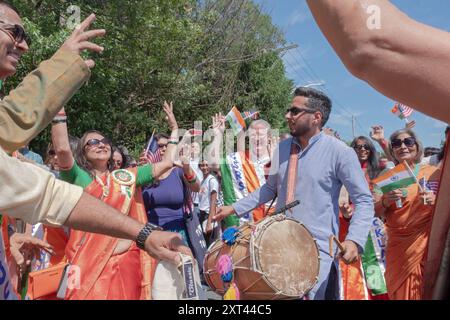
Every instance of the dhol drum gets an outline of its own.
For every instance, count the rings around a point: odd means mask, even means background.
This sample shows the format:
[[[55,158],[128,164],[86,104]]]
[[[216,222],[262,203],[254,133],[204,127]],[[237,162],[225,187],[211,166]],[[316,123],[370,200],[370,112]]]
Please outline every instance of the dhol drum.
[[[233,281],[239,289],[241,300],[261,300],[300,299],[314,287],[318,279],[320,259],[318,247],[310,232],[299,222],[280,214],[266,218],[256,225],[247,224],[239,228],[238,235],[234,244],[230,246],[219,240],[215,241],[209,248],[204,261],[204,274],[206,282],[217,293],[223,295],[227,288],[216,268],[217,262],[222,255],[229,255],[233,263]]]

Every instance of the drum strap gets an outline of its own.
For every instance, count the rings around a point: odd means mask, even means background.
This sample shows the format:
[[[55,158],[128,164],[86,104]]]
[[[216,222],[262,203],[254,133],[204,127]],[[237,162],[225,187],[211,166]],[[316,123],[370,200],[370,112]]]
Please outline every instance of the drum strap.
[[[288,174],[287,182],[287,186],[286,205],[287,205],[294,201],[295,192],[297,179],[298,169],[298,157],[300,150],[299,146],[292,141],[291,146],[290,155],[287,174]],[[292,215],[292,209],[289,209],[289,210]]]

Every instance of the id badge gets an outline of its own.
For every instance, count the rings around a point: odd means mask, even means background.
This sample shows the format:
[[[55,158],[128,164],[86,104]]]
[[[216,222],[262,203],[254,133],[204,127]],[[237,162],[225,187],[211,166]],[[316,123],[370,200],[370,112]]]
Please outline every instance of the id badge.
[[[67,290],[68,282],[69,272],[71,265],[69,264],[67,264],[64,269],[63,272],[59,286],[57,292],[57,298],[61,299],[65,299],[66,294]]]
[[[187,259],[185,255],[182,259],[182,264],[181,266],[184,284],[185,289],[182,295],[182,300],[199,300],[199,296],[197,291],[197,287],[195,275],[194,265],[189,256]]]

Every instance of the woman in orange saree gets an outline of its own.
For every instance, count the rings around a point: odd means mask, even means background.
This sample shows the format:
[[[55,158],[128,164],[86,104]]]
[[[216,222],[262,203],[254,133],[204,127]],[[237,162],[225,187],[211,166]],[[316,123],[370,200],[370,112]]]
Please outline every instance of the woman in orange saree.
[[[122,169],[113,171],[112,146],[110,140],[98,131],[87,131],[81,139],[76,150],[76,162],[69,147],[66,120],[66,116],[64,111],[56,117],[52,127],[52,139],[58,156],[62,179],[83,187],[85,191],[131,217],[145,223],[147,220],[139,188],[144,185],[148,184],[172,167],[178,141],[178,127],[174,116],[172,103],[164,103],[163,108],[167,116],[169,126],[173,132],[163,161],[153,165],[147,164],[138,168]],[[155,261],[142,251],[138,249],[133,241],[113,238],[107,236],[72,230],[66,249],[66,257],[71,265],[66,300],[128,300],[151,299],[151,283],[155,267]]]
[[[420,164],[423,153],[422,145],[413,131],[409,129],[402,129],[393,133],[390,138],[390,151],[397,164],[406,162],[414,173],[420,183],[421,187],[416,183],[402,189],[393,190],[383,194],[379,190],[375,205],[376,215],[386,217],[386,230],[388,238],[386,252],[386,271],[385,275],[389,298],[393,300],[420,300],[423,296],[423,276],[426,251],[431,228],[432,216],[440,175],[440,171],[437,167]],[[402,205],[395,203],[401,200]]]

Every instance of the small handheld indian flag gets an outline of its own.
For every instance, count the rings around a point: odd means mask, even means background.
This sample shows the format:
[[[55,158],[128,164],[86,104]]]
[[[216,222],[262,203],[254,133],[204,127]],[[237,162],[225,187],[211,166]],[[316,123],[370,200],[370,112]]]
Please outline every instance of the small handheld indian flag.
[[[397,102],[394,106],[391,112],[399,117],[399,118],[408,122],[408,117],[412,115],[411,114],[415,110],[407,106]]]
[[[234,135],[238,135],[240,132],[246,128],[246,124],[244,119],[239,111],[236,106],[233,106],[233,107],[226,117],[226,119],[229,123],[234,133]]]
[[[401,163],[395,167],[384,174],[373,180],[373,183],[379,187],[384,194],[397,189],[404,188],[413,184],[416,183],[416,178],[411,170],[403,163]]]

